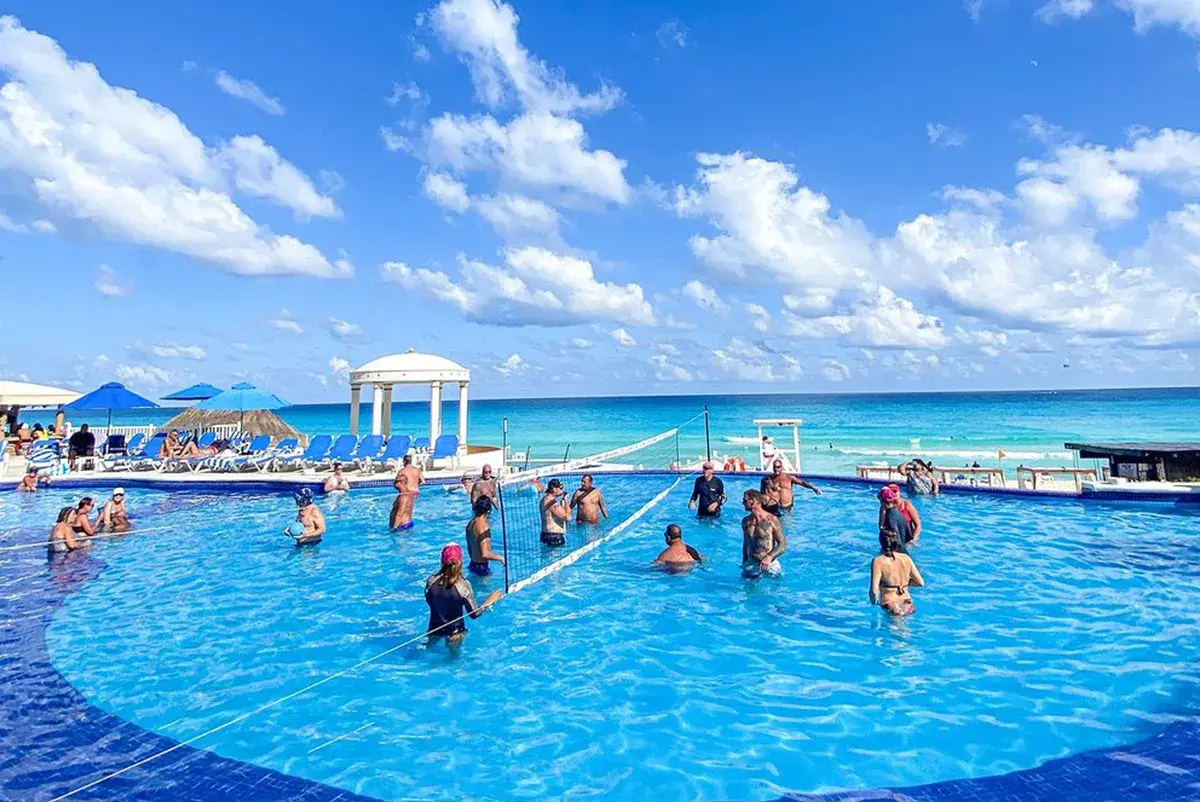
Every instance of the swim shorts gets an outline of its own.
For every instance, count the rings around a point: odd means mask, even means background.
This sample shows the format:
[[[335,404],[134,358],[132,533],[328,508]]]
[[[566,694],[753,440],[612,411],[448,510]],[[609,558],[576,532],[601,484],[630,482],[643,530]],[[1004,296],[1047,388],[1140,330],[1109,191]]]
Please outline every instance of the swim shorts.
[[[565,535],[560,533],[541,532],[541,542],[547,546],[558,547],[565,545]]]
[[[749,579],[757,579],[763,577],[778,578],[782,576],[783,570],[781,564],[777,561],[770,563],[767,569],[762,569],[758,560],[747,560],[742,567],[742,577]]]
[[[407,531],[413,529],[415,521],[410,521],[405,523],[398,525],[394,527],[394,531]]]
[[[468,570],[473,574],[479,576],[488,576],[492,575],[489,562],[485,561],[477,561],[471,560],[469,563]]]

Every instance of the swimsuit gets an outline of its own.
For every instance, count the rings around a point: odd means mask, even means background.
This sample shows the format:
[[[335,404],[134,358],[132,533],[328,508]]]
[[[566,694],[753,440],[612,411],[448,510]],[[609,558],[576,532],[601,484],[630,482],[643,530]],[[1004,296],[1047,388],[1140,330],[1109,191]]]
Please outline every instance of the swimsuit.
[[[432,636],[437,637],[458,635],[466,631],[465,623],[461,620],[464,614],[471,615],[476,614],[476,604],[470,584],[461,577],[449,587],[445,587],[440,580],[440,573],[435,573],[426,580],[425,597],[430,610],[428,633]]]
[[[413,529],[414,525],[414,521],[408,521],[408,522],[396,525],[393,529],[395,531],[407,531]]]
[[[559,547],[565,545],[565,537],[564,533],[550,532],[542,531],[540,538],[542,543],[548,546]]]
[[[773,578],[778,578],[782,576],[783,570],[781,565],[777,560],[770,563],[767,568],[763,569],[759,560],[751,559],[743,563],[742,570],[743,577],[749,579],[757,579],[763,576],[767,576]]]
[[[492,573],[489,562],[485,561],[480,561],[470,560],[468,567],[469,572],[478,576],[490,576]]]

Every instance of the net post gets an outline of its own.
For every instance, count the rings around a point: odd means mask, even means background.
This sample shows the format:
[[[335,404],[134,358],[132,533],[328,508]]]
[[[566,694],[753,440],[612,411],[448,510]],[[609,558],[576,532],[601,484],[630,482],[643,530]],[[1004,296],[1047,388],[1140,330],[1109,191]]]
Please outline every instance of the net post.
[[[505,593],[509,592],[510,585],[509,574],[508,533],[505,510],[504,493],[502,484],[497,483],[497,500],[499,501],[502,535],[502,552],[504,559],[504,571]]]
[[[711,460],[712,456],[710,434],[710,418],[708,405],[706,404],[703,411],[704,415],[706,451],[706,460]]]

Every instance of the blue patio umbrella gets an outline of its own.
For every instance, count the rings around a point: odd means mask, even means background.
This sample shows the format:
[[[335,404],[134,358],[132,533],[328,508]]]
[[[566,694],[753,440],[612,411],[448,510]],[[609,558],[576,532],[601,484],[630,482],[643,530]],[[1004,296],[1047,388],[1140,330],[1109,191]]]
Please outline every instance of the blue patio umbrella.
[[[108,424],[107,428],[111,428],[112,412],[116,410],[123,410],[141,408],[157,408],[158,404],[129,390],[123,385],[117,382],[110,382],[66,405],[64,409],[75,411],[94,410],[108,410]]]
[[[244,424],[244,413],[248,411],[273,410],[288,406],[288,404],[273,393],[259,388],[248,382],[240,382],[225,392],[197,404],[196,409],[211,411],[239,411]]]
[[[222,389],[211,384],[202,382],[177,391],[163,397],[163,400],[182,401],[203,401],[214,397],[222,393]]]

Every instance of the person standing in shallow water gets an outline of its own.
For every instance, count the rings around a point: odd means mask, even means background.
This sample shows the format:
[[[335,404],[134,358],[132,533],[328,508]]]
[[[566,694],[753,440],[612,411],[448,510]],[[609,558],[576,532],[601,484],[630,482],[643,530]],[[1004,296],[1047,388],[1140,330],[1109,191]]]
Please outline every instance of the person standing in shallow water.
[[[775,460],[772,465],[773,472],[771,476],[765,477],[761,480],[760,491],[764,497],[764,507],[769,512],[776,515],[792,509],[794,505],[794,497],[793,486],[800,486],[810,490],[816,495],[821,495],[821,491],[813,485],[799,477],[785,473],[783,462],[779,460]]]
[[[470,583],[464,577],[462,571],[463,552],[457,544],[448,544],[442,548],[440,570],[428,577],[425,586],[425,597],[430,612],[427,630],[429,642],[444,636],[450,645],[457,646],[466,635],[465,617],[477,618],[503,596],[503,591],[498,589],[489,594],[481,606],[477,606]]]
[[[48,551],[51,555],[73,551],[83,548],[87,545],[87,541],[74,539],[75,532],[70,524],[70,520],[75,510],[71,506],[61,508],[55,524],[52,528],[47,545]]]
[[[466,528],[466,537],[470,561],[468,569],[472,574],[479,576],[491,576],[490,562],[497,562],[504,565],[504,557],[491,551],[492,535],[490,525],[490,515],[493,508],[490,498],[482,496],[475,501],[473,508],[474,516]]]
[[[742,560],[742,573],[745,578],[756,579],[762,576],[778,577],[782,575],[782,568],[777,559],[786,551],[787,543],[780,521],[763,507],[763,496],[759,491],[747,490],[743,496],[743,505],[748,514],[742,520],[743,539]]]
[[[681,527],[674,523],[667,526],[664,535],[667,547],[659,554],[654,563],[661,566],[670,572],[680,572],[689,570],[703,561],[704,557],[693,547],[684,543]]]
[[[565,501],[565,492],[563,488],[561,479],[556,477],[549,480],[545,487],[545,491],[540,501],[540,508],[542,523],[541,542],[547,546],[558,547],[565,545],[566,524],[570,516],[570,511]]]
[[[398,531],[406,531],[413,528],[413,517],[415,494],[409,490],[408,476],[402,472],[397,474],[394,484],[397,491],[397,495],[392,506],[389,517],[389,528]]]
[[[692,494],[689,501],[689,508],[697,510],[698,518],[715,518],[720,516],[721,508],[726,500],[725,492],[722,480],[715,476],[713,463],[708,461],[704,463],[702,475],[695,480]]]
[[[305,486],[293,494],[298,511],[296,521],[284,530],[284,534],[292,538],[297,546],[315,545],[321,541],[326,530],[326,523],[322,512],[313,499],[313,491]]]
[[[925,585],[923,577],[910,556],[900,550],[901,536],[889,528],[880,531],[880,553],[872,560],[869,596],[871,605],[878,603],[885,611],[897,616],[910,615],[916,610],[908,589],[912,584],[921,588]]]
[[[610,518],[602,491],[594,485],[592,474],[583,474],[580,486],[573,494],[569,504],[570,509],[576,509],[576,522],[582,524],[594,524],[599,523],[601,515],[606,519]]]

